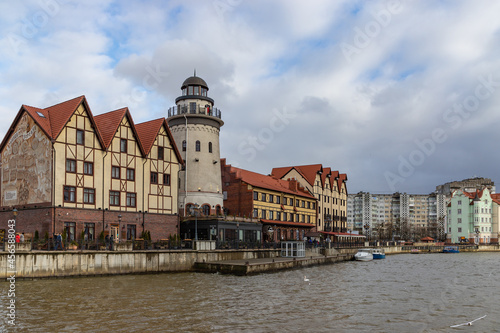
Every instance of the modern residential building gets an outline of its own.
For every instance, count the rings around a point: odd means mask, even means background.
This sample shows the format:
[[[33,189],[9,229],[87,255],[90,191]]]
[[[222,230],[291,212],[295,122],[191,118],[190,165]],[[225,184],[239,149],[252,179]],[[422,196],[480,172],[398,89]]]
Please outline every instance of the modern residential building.
[[[262,223],[264,241],[297,240],[303,240],[306,233],[316,226],[317,210],[317,199],[295,179],[286,180],[280,179],[272,175],[268,176],[227,165],[226,160],[222,158],[221,163],[223,180],[224,204],[228,214],[242,217],[250,216]]]
[[[334,171],[330,168],[325,168],[320,164],[313,165],[291,166],[287,167],[273,168],[271,175],[284,180],[295,180],[318,200],[318,216],[317,220],[316,231],[340,232],[345,233],[348,231],[347,222],[347,198],[348,194],[347,187],[347,175],[339,173],[339,171]]]
[[[498,211],[500,203],[500,196],[491,193],[486,186],[484,189],[471,192],[467,192],[460,189],[453,192],[448,208],[447,221],[447,243],[455,243],[466,242],[478,244],[498,244]]]
[[[178,233],[178,211],[177,206],[178,172],[183,162],[166,122],[163,118],[135,125],[127,107],[94,117],[84,95],[44,109],[23,105],[20,109],[0,146],[1,160],[1,215],[0,228],[6,228],[15,208],[17,212],[16,231],[31,233],[38,231],[40,235],[66,232],[69,241],[79,239],[83,233],[90,241],[102,232],[116,240],[136,238],[144,230],[150,231],[152,239],[160,239]]]
[[[427,195],[401,193],[385,194],[373,194],[366,192],[348,195],[348,227],[361,232],[371,238],[382,239],[415,239],[423,235],[432,237],[438,239],[444,239],[444,225],[446,209],[445,208],[445,195],[435,193]]]

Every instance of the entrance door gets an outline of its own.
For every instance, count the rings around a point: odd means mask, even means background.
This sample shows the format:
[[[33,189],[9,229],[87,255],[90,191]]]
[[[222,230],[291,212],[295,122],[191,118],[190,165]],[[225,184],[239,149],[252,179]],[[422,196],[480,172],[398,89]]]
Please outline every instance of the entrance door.
[[[114,242],[118,242],[119,240],[119,226],[116,226],[112,225],[111,228],[110,236],[111,238]]]

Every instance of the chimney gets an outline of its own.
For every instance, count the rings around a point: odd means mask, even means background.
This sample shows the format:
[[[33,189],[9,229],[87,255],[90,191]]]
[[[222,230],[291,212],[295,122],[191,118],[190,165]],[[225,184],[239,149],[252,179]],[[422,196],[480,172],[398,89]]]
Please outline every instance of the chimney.
[[[293,179],[289,180],[289,189],[292,191],[297,192],[297,185],[298,183],[296,179]]]

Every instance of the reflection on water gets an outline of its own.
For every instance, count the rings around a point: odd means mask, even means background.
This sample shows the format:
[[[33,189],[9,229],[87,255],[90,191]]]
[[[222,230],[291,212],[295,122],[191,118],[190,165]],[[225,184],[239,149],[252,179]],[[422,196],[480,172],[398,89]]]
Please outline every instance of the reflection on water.
[[[498,261],[500,253],[462,253],[458,254],[411,254],[387,256],[385,260],[366,262],[349,262],[247,277],[213,274],[184,273],[176,274],[140,275],[20,281],[16,282],[17,330],[6,325],[7,283],[0,284],[0,300],[4,306],[1,310],[3,330],[37,332],[65,332],[106,330],[118,332],[152,331],[177,332],[183,331],[196,332],[275,332],[325,331],[336,332],[455,332],[450,326],[488,315],[467,329],[477,332],[495,331],[500,323],[496,315],[500,302],[496,296],[500,285]],[[305,275],[311,282],[304,282]]]

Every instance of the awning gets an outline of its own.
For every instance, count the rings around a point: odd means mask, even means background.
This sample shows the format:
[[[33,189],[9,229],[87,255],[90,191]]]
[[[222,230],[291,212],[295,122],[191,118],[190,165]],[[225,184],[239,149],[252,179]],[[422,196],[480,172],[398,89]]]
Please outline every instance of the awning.
[[[267,220],[261,219],[261,222],[264,224],[270,224],[279,226],[298,227],[312,228],[315,227],[315,224],[309,223],[295,222],[287,221],[283,221]]]
[[[346,237],[359,238],[366,238],[366,236],[357,234],[347,233],[335,232],[331,232],[321,231],[321,233],[329,235],[338,236]]]

